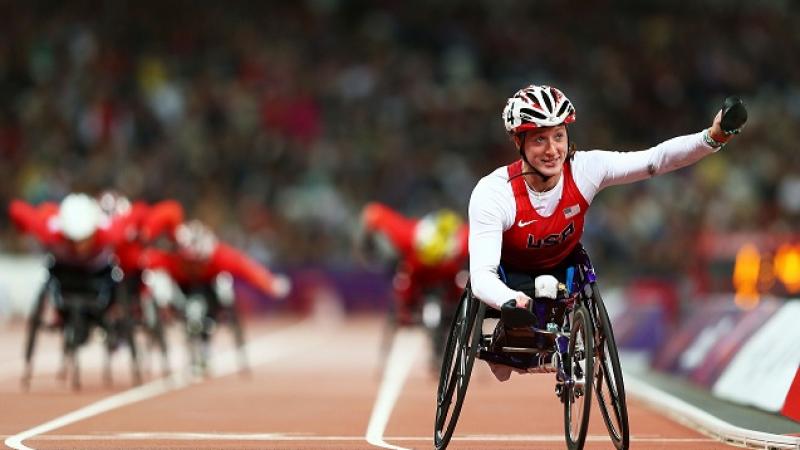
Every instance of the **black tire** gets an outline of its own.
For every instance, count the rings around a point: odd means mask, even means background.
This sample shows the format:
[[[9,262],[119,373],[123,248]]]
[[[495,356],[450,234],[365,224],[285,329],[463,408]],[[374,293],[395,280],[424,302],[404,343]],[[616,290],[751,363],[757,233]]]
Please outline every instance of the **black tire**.
[[[472,296],[469,287],[465,292],[451,323],[450,330],[443,353],[443,358],[437,394],[437,407],[435,420],[434,441],[436,450],[446,448],[453,434],[466,394],[479,344],[481,339],[481,324],[486,306]],[[453,402],[454,393],[456,397]]]
[[[42,317],[46,304],[47,296],[51,283],[49,277],[42,287],[39,294],[36,298],[27,323],[25,350],[25,366],[21,382],[24,389],[29,389],[32,376],[32,360],[36,342],[37,336],[42,324]]]
[[[617,349],[610,320],[599,290],[596,284],[592,284],[595,325],[595,354],[596,358],[594,382],[595,391],[599,407],[613,444],[619,450],[628,449],[630,440],[629,435],[629,426],[623,377]]]
[[[208,343],[210,339],[210,330],[208,326],[208,321],[209,299],[203,294],[189,294],[182,310],[189,353],[189,360],[192,373],[196,376],[207,376],[207,356]]]
[[[238,310],[235,303],[225,308],[226,310],[228,321],[232,332],[239,361],[239,369],[242,374],[246,374],[250,373],[250,366],[246,350],[245,334]]]
[[[574,310],[571,325],[571,333],[566,362],[564,360],[564,370],[567,376],[567,381],[563,389],[565,434],[568,450],[582,450],[586,438],[591,408],[591,397],[592,391],[590,377],[593,376],[594,348],[593,332],[588,311],[585,306],[581,305]]]
[[[158,306],[154,298],[150,298],[146,300],[140,299],[142,311],[142,325],[148,341],[147,348],[149,349],[156,345],[160,351],[162,376],[167,377],[171,372],[169,364],[168,351],[167,343],[165,333],[165,325]]]
[[[81,384],[80,369],[78,359],[78,351],[81,346],[88,341],[90,330],[90,324],[85,316],[80,304],[75,304],[78,299],[71,299],[73,303],[68,306],[68,317],[65,321],[65,325],[63,330],[64,336],[64,352],[68,368],[67,375],[73,390],[77,391],[81,389]]]
[[[117,300],[122,311],[121,317],[115,318],[110,320],[106,317],[109,313],[109,310],[104,311],[103,323],[105,323],[107,328],[117,329],[120,334],[119,338],[128,346],[131,360],[131,374],[133,385],[141,385],[142,379],[139,353],[135,337],[136,328],[136,324],[134,302],[138,300],[138,296],[131,295],[124,285],[120,284],[115,284],[108,288],[116,294]],[[109,358],[110,353],[113,349],[109,347]]]
[[[442,366],[443,354],[449,333],[450,327],[456,313],[456,309],[458,305],[451,302],[443,301],[441,304],[441,316],[437,327],[432,332],[432,360],[434,365],[433,369],[434,373]]]

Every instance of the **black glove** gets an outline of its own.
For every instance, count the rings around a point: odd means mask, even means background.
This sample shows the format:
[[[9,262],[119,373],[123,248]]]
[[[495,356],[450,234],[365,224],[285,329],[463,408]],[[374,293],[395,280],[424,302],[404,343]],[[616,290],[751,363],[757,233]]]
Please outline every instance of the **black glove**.
[[[728,135],[739,133],[746,122],[748,117],[746,107],[740,98],[736,96],[729,96],[724,100],[722,111],[722,116],[720,124],[723,131]]]
[[[537,317],[532,311],[527,308],[518,308],[517,305],[516,300],[513,299],[508,301],[501,306],[501,320],[508,328],[519,328],[532,327],[537,324]],[[532,307],[532,300],[528,303]]]

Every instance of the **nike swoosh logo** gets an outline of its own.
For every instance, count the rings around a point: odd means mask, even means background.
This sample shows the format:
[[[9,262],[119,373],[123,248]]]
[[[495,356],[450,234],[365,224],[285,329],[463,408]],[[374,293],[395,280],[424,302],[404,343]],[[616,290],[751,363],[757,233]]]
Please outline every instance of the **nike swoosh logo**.
[[[521,228],[536,222],[536,220],[524,221],[520,220],[517,225]]]

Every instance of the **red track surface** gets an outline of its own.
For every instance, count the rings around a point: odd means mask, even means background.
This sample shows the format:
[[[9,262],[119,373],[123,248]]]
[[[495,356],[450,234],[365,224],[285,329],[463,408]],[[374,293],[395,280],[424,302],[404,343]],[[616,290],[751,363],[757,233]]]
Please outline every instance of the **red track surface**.
[[[22,443],[36,449],[200,448],[355,449],[376,448],[364,438],[383,379],[378,374],[378,351],[382,321],[376,318],[357,318],[338,323],[322,323],[283,318],[247,322],[252,371],[249,375],[235,374],[235,360],[216,360],[209,378],[188,381],[179,365],[183,357],[182,341],[177,329],[172,330],[172,363],[176,373],[172,386],[158,381],[154,375],[148,375],[144,387],[130,392],[127,356],[115,356],[115,387],[105,387],[100,379],[101,353],[97,348],[84,351],[84,390],[75,393],[54,378],[58,360],[58,340],[52,335],[42,339],[36,357],[36,372],[30,392],[20,390],[23,325],[4,326],[0,332],[0,431],[5,439],[39,426],[108,397],[123,393],[138,401],[116,405],[78,420],[65,420],[43,433],[34,433]],[[497,382],[483,363],[478,360],[451,449],[564,449],[562,406],[553,393],[553,374],[515,375],[506,383]],[[413,355],[413,366],[386,424],[383,441],[401,448],[431,448],[436,382],[427,365],[426,349],[423,344]],[[675,423],[629,398],[633,449],[728,449],[725,445]],[[598,411],[593,410],[586,449],[613,449]],[[232,344],[224,330],[215,339],[214,355],[223,355]]]

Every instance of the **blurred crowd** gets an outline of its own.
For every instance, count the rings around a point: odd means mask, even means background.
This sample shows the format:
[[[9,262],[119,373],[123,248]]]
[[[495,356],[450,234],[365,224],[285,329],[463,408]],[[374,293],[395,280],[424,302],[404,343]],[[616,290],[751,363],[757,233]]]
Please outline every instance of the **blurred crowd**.
[[[565,91],[577,108],[577,121],[569,133],[580,149],[639,150],[676,135],[695,132],[707,127],[727,94],[740,94],[752,116],[744,134],[720,153],[691,168],[650,181],[610,189],[599,195],[589,216],[585,241],[603,275],[625,275],[631,267],[664,276],[685,272],[699,234],[746,231],[793,232],[800,218],[800,126],[800,5],[791,1],[699,1],[688,4],[663,1],[536,2],[303,0],[295,2],[77,1],[2,2],[3,34],[0,45],[0,198],[4,204],[17,197],[33,203],[61,198],[71,191],[98,192],[109,187],[150,202],[172,197],[234,245],[263,262],[281,267],[316,266],[346,268],[352,265],[351,236],[363,204],[376,199],[414,216],[444,206],[465,213],[470,193],[479,178],[517,157],[499,118],[507,97],[528,83],[551,84]],[[23,250],[24,244],[3,217],[2,251]]]

